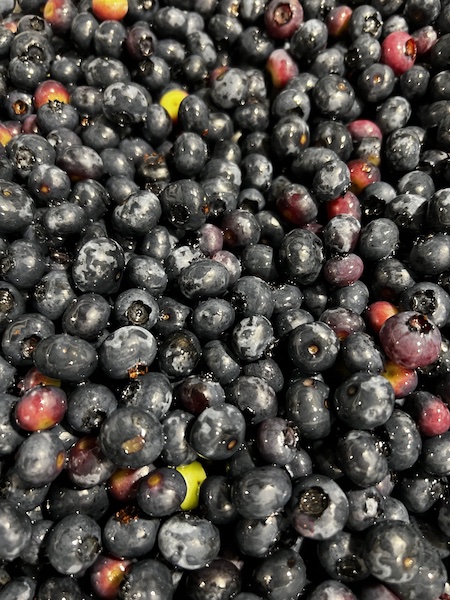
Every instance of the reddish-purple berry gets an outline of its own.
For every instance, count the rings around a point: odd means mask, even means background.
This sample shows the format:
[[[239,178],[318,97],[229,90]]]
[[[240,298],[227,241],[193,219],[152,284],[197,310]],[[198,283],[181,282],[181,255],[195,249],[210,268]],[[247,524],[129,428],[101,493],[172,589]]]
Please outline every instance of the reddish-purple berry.
[[[392,316],[383,325],[379,333],[380,342],[384,351],[392,361],[411,369],[428,366],[437,360],[441,349],[441,335],[439,329],[424,315],[411,311],[405,311]]]
[[[276,39],[285,39],[291,37],[303,21],[303,9],[298,0],[271,0],[265,9],[264,20],[269,35]]]

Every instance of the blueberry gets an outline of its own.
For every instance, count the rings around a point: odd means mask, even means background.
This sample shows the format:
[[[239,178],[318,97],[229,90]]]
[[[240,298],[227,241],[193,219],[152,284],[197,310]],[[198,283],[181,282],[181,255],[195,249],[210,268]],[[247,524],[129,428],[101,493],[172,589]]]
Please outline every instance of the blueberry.
[[[287,417],[294,423],[302,437],[312,440],[325,438],[330,433],[331,427],[331,415],[327,405],[329,393],[329,388],[326,384],[319,380],[311,378],[299,378],[287,388],[285,396],[285,408]]]
[[[87,379],[95,370],[97,366],[97,354],[93,346],[89,342],[78,337],[67,334],[55,334],[41,340],[36,346],[33,356],[34,364],[40,371],[53,378],[66,380],[74,383],[78,383]]]
[[[370,572],[383,582],[399,584],[410,581],[415,577],[423,560],[424,554],[424,542],[410,524],[397,521],[385,521],[374,525],[367,535],[364,546],[364,559]]]
[[[230,404],[223,403],[204,409],[193,423],[189,435],[189,444],[199,455],[209,459],[222,460],[226,459],[236,452],[244,440],[246,427],[244,417],[241,411],[236,407]]]
[[[2,542],[1,547],[1,554],[2,560],[11,561],[18,557],[28,544],[30,540],[32,532],[32,528],[30,520],[27,516],[14,506],[12,502],[2,499],[0,502],[0,511],[2,516],[0,534]]]
[[[159,422],[153,414],[136,407],[123,407],[116,410],[109,415],[102,424],[99,435],[99,442],[103,453],[119,467],[136,468],[149,464],[159,456],[163,446],[163,439],[162,428]]]
[[[143,370],[145,372],[155,359],[157,351],[156,341],[152,333],[139,325],[127,325],[117,329],[103,341],[99,349],[99,363],[104,372],[114,379],[123,379],[129,376],[132,377]]]
[[[382,375],[357,372],[350,376],[335,392],[333,404],[337,415],[347,426],[358,429],[370,429],[385,424],[391,416],[394,408],[395,400],[395,395],[391,384]]]
[[[118,596],[121,600],[131,600],[138,595],[150,594],[155,600],[172,599],[174,588],[170,570],[165,565],[158,561],[150,558],[148,558],[134,563],[120,585]]]
[[[80,291],[85,292],[110,293],[117,290],[122,276],[124,265],[124,260],[123,251],[117,243],[110,239],[101,237],[86,242],[79,250],[74,262],[72,271],[75,284]]]
[[[138,558],[148,553],[153,548],[156,538],[160,522],[156,519],[149,519],[141,517],[135,509],[129,509],[125,508],[118,511],[108,519],[103,528],[102,533],[102,538],[104,546],[112,555],[121,558]]]
[[[97,523],[90,517],[80,514],[73,514],[65,517],[53,526],[48,535],[47,548],[47,554],[51,565],[60,573],[64,575],[76,575],[83,574],[95,561],[100,552],[101,542],[101,530]]]
[[[317,540],[323,540],[331,538],[344,528],[349,512],[348,501],[344,493],[337,483],[323,475],[310,475],[299,479],[294,485],[287,509],[291,523],[299,535]]]
[[[165,559],[174,566],[178,566],[184,569],[191,570],[202,568],[217,556],[220,548],[220,534],[216,526],[207,520],[190,513],[183,513],[169,517],[161,526],[158,533],[158,542],[159,548]]]
[[[241,590],[241,575],[239,569],[231,561],[221,558],[217,558],[208,565],[197,570],[189,572],[186,582],[186,587],[188,595],[193,600],[225,600],[226,597],[234,597],[237,592]]]
[[[340,438],[337,445],[338,458],[341,466],[346,476],[356,485],[365,487],[379,483],[388,474],[388,463],[386,458],[380,450],[377,438],[371,432],[360,430],[351,430]]]
[[[292,490],[292,485],[289,476],[282,468],[274,466],[266,466],[262,467],[257,467],[235,479],[232,484],[231,493],[231,497],[234,505],[239,514],[245,518],[255,518],[262,519],[283,508],[290,499]]]
[[[254,575],[256,586],[258,591],[274,599],[282,599],[290,596],[294,597],[299,594],[302,590],[306,581],[306,569],[302,558],[293,549],[281,549],[276,552],[264,560],[260,564],[255,570]]]

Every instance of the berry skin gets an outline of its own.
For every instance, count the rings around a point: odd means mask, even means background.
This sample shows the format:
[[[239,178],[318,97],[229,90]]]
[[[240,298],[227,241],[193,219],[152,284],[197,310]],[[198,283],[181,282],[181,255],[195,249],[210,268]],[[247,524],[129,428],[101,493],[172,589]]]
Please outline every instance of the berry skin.
[[[65,392],[60,388],[48,385],[32,387],[33,388],[25,392],[16,405],[15,413],[16,421],[21,428],[27,431],[37,431],[52,428],[62,420],[67,410],[67,398]]]
[[[405,72],[414,65],[417,53],[417,47],[413,37],[408,33],[404,31],[396,31],[389,34],[383,41],[381,47],[381,62],[391,67],[395,75],[398,76]]]
[[[51,25],[53,31],[58,35],[67,33],[66,32],[70,29],[71,23],[77,14],[77,9],[71,0],[47,0],[44,7],[43,14],[44,19]]]
[[[439,329],[424,315],[410,311],[405,311],[389,318],[383,325],[379,332],[380,342],[384,351],[392,361],[411,369],[430,365],[438,359],[441,348],[441,335]]]
[[[116,20],[118,21],[124,18],[128,11],[128,0],[92,0],[92,10],[95,17],[101,21],[110,20]]]

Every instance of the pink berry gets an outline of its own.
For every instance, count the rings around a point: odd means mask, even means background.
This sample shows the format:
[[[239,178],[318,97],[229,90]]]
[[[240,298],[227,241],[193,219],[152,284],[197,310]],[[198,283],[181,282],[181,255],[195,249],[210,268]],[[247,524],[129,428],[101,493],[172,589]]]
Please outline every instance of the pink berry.
[[[389,34],[383,41],[381,47],[381,62],[389,66],[393,70],[395,75],[398,76],[410,69],[414,65],[417,54],[417,47],[413,37],[408,32],[402,31],[396,31]]]
[[[282,88],[294,77],[298,75],[298,67],[292,56],[285,50],[280,48],[273,51],[268,58],[266,65],[266,69],[271,77],[272,83],[275,88]]]
[[[352,138],[353,142],[358,142],[365,138],[370,137],[375,137],[381,140],[383,136],[380,129],[376,123],[370,120],[366,119],[357,119],[347,124],[347,128]]]
[[[422,435],[429,436],[433,436],[442,434],[448,431],[450,427],[450,411],[446,403],[443,402],[441,398],[429,392],[423,391],[419,391],[406,398],[405,405],[406,409],[410,412],[417,424]]]
[[[392,316],[382,326],[379,333],[380,342],[384,352],[392,361],[411,369],[428,366],[438,359],[441,348],[441,335],[439,329],[424,315],[411,311],[405,311]]]

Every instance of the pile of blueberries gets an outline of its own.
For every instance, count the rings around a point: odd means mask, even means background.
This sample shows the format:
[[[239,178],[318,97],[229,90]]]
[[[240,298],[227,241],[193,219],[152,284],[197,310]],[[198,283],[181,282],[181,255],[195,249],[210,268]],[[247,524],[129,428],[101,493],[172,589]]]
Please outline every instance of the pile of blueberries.
[[[349,0],[127,0],[0,0],[0,600],[449,600],[450,523],[450,0]]]

